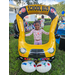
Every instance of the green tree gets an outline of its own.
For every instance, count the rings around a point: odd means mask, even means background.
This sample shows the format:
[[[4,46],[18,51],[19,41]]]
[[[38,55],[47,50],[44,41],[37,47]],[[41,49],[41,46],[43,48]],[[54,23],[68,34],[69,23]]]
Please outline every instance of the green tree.
[[[18,3],[16,4],[20,4],[21,2],[21,0],[13,0]]]
[[[64,11],[65,11],[65,2],[63,0],[62,2],[58,2],[60,3],[53,5],[49,5],[55,8],[58,15],[61,16],[62,16],[61,12]]]
[[[38,0],[26,0],[27,4],[29,5],[34,4],[38,4]]]

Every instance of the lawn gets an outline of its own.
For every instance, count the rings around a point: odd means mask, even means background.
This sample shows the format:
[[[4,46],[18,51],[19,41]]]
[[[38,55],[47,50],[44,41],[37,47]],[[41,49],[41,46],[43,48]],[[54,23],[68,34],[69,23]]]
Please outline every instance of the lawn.
[[[19,56],[18,51],[18,39],[15,39],[14,36],[10,36],[9,45],[9,75],[65,75],[65,52],[63,50],[59,50],[58,48],[59,46],[60,45],[56,44],[57,48],[55,56],[55,58],[51,64],[52,64],[52,68],[49,72],[42,74],[36,71],[32,73],[28,73],[24,72],[21,68],[21,61],[20,60],[16,60],[17,57]],[[25,38],[26,42],[31,44],[35,43],[33,41],[33,35],[30,36]],[[43,44],[48,42],[49,38],[49,36],[44,34],[42,36]],[[50,27],[49,25],[48,25],[44,27],[44,30],[48,32]]]

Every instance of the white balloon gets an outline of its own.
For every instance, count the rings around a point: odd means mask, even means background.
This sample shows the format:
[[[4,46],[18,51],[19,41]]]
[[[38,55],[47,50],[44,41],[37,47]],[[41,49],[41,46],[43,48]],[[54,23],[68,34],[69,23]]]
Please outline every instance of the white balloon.
[[[42,61],[38,63],[37,66],[37,71],[41,73],[43,73],[48,72],[51,68],[52,66],[50,62],[46,61]]]
[[[36,64],[32,61],[24,61],[23,63],[22,61],[21,67],[23,71],[30,73],[35,71],[36,69]]]

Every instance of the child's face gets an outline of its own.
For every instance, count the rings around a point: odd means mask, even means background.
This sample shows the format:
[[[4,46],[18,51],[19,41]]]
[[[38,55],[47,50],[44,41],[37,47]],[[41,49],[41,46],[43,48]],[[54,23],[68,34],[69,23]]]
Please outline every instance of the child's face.
[[[39,23],[35,23],[35,29],[38,30],[40,29],[40,24]]]

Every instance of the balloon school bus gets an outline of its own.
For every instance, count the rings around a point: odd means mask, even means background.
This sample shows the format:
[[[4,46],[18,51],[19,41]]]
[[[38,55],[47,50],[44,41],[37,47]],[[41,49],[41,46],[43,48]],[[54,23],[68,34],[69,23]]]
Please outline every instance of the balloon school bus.
[[[58,20],[58,16],[56,12],[55,8],[49,6],[41,5],[29,5],[27,6],[21,7],[19,10],[18,15],[17,13],[16,18],[14,26],[15,33],[14,37],[17,38],[18,38],[18,51],[19,55],[18,59],[22,60],[22,62],[21,67],[23,71],[28,72],[34,72],[36,70],[39,72],[44,73],[50,70],[51,68],[51,63],[50,63],[54,58],[56,50],[56,43],[55,39],[56,41],[55,36],[56,38],[55,34],[55,30],[57,25]],[[25,34],[24,30],[23,19],[26,15],[30,15],[31,14],[44,14],[50,16],[52,20],[49,33],[50,34],[49,37],[49,42],[45,44],[39,45],[33,45],[26,43],[25,38]]]

